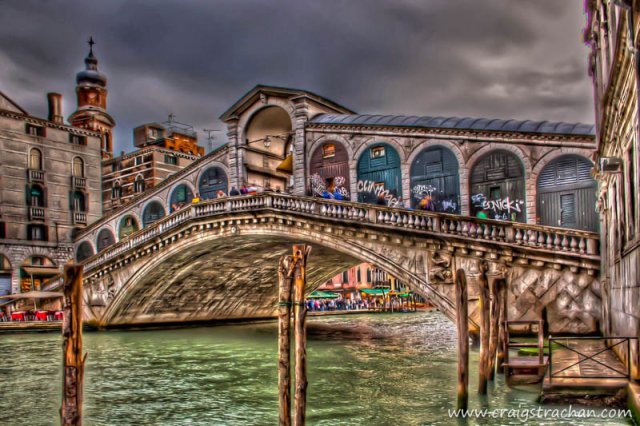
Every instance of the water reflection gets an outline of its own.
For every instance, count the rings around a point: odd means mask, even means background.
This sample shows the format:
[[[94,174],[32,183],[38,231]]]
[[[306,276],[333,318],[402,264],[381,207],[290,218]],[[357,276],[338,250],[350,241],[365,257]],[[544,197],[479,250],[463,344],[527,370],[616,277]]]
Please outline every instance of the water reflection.
[[[85,335],[85,348],[89,352],[85,396],[85,425],[179,424],[216,425],[277,425],[277,329],[275,323],[256,324],[167,330],[89,333]],[[309,382],[308,421],[310,425],[381,425],[458,424],[447,417],[447,410],[455,405],[456,363],[455,327],[439,313],[340,316],[310,319],[308,352]],[[5,416],[4,424],[54,425],[58,415],[61,374],[61,340],[58,334],[0,335],[0,351],[4,359],[0,369],[5,391],[0,399],[0,410]],[[490,407],[534,408],[537,393],[527,390],[508,390],[499,376],[484,404]],[[470,407],[479,409],[484,403],[476,397],[478,353],[472,351],[471,360]],[[518,419],[503,419],[499,424],[523,424]],[[603,424],[597,418],[582,424]],[[576,422],[567,420],[552,423],[570,425]],[[492,424],[487,420],[476,424]]]

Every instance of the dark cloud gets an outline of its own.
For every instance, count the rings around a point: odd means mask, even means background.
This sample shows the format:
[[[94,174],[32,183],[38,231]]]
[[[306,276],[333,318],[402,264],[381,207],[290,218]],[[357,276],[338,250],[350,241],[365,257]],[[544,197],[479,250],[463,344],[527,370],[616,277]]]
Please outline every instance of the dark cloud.
[[[94,36],[101,69],[109,78],[109,111],[117,121],[116,150],[131,150],[132,127],[148,121],[163,121],[170,112],[197,128],[225,128],[216,118],[248,89],[259,83],[308,89],[362,113],[468,116],[593,122],[592,89],[586,70],[586,48],[580,40],[584,21],[582,0],[539,0],[532,2],[505,0],[224,0],[71,1],[3,0],[0,18],[0,89],[35,115],[46,116],[45,92],[63,92],[65,115],[74,110],[74,74],[82,68],[89,35]]]

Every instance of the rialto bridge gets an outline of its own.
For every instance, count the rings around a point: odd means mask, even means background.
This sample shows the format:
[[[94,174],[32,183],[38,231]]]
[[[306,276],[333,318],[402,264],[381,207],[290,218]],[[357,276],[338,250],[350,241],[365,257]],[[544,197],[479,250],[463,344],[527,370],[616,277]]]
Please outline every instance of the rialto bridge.
[[[306,91],[258,86],[241,98],[221,118],[228,126],[228,143],[138,196],[127,204],[77,233],[74,247],[76,260],[85,262],[87,318],[99,325],[191,321],[272,316],[275,308],[277,259],[297,241],[313,245],[310,291],[344,269],[361,262],[370,262],[395,276],[453,317],[451,272],[461,266],[473,275],[480,261],[489,261],[492,275],[504,274],[509,282],[509,319],[546,318],[552,331],[595,332],[601,316],[598,276],[598,247],[595,184],[591,176],[589,155],[594,145],[593,128],[589,125],[525,121],[393,116],[361,116],[329,100]],[[227,193],[244,185],[258,189],[256,195],[215,198],[219,191]]]

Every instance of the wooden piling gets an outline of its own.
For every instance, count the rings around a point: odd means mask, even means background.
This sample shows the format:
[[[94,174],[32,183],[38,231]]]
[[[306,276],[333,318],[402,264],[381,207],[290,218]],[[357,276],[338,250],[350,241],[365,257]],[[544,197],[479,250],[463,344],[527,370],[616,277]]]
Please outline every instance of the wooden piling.
[[[479,370],[478,393],[482,395],[487,395],[487,386],[489,362],[489,334],[490,322],[489,299],[489,288],[486,273],[488,269],[486,262],[482,262],[480,266],[480,272],[478,278],[479,301],[480,317],[480,353]]]
[[[82,355],[82,287],[83,265],[66,264],[64,268],[63,290],[64,294],[64,315],[62,328],[63,342],[63,388],[62,403],[60,411],[61,426],[82,426],[83,383],[85,359]]]
[[[499,337],[498,331],[499,329],[499,316],[500,306],[498,290],[498,284],[499,278],[493,277],[490,283],[490,336],[488,362],[488,380],[494,380],[495,372],[496,355]]]
[[[294,411],[293,422],[294,426],[305,426],[307,381],[306,370],[306,307],[304,303],[304,294],[306,283],[306,263],[311,247],[304,245],[294,245],[293,250],[294,271],[293,275],[294,295],[294,324],[295,342],[295,378]]]
[[[456,273],[456,278],[455,282],[456,290],[456,308],[457,314],[456,318],[457,324],[458,346],[458,372],[457,395],[457,408],[466,410],[468,406],[469,358],[468,310],[468,300],[466,276],[464,270],[460,269]]]
[[[496,361],[497,365],[497,369],[499,373],[503,373],[503,364],[505,359],[506,343],[506,338],[505,321],[507,321],[507,284],[506,279],[500,279],[498,282],[498,292],[499,314],[499,333],[498,331],[499,338],[497,352],[497,357]]]
[[[291,385],[290,368],[290,332],[292,280],[294,263],[292,256],[282,256],[279,261],[278,276],[279,299],[278,310],[279,350],[278,386],[279,390],[279,426],[289,426],[291,423],[291,400],[290,389]]]

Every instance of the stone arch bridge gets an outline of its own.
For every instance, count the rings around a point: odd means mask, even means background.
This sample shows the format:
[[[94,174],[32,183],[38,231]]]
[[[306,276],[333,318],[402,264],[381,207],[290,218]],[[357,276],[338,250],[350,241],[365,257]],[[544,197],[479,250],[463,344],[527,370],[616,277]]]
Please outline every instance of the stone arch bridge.
[[[122,239],[84,261],[85,319],[91,324],[100,327],[140,324],[272,317],[275,313],[277,298],[277,261],[280,256],[289,252],[293,243],[307,243],[313,246],[309,267],[309,292],[337,273],[360,262],[370,262],[396,276],[451,318],[455,316],[452,271],[463,267],[472,277],[482,260],[489,263],[491,276],[504,276],[508,282],[509,319],[534,319],[543,316],[548,320],[551,332],[587,333],[596,331],[601,314],[600,299],[598,241],[595,233],[430,212],[420,212],[374,205],[265,192],[260,194],[221,198],[191,204]],[[470,281],[470,318],[472,329],[478,322],[476,282]],[[60,278],[51,282],[50,289],[60,285]]]

